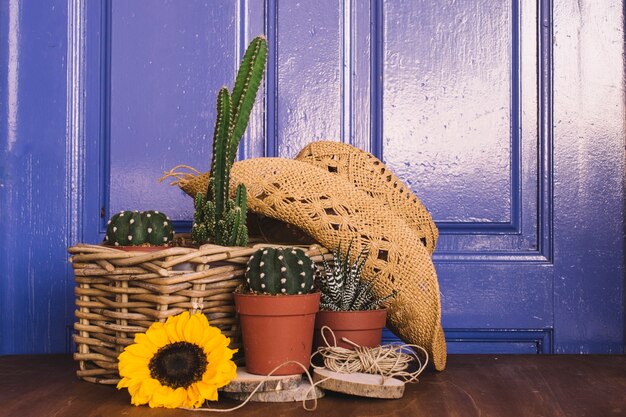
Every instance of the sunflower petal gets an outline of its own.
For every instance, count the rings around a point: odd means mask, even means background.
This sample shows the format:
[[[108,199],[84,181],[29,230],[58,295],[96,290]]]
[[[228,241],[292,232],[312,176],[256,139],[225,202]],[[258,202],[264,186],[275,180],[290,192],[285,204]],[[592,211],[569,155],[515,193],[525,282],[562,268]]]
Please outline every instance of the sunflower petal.
[[[146,333],[146,336],[150,341],[158,350],[170,342],[168,334],[163,323],[157,322],[150,327]]]
[[[179,320],[179,316],[170,316],[167,320],[164,326],[164,328],[168,336],[170,342],[174,343],[175,342],[181,341],[182,339],[178,334],[176,330],[176,327]]]
[[[197,387],[198,387],[200,393],[204,399],[211,401],[215,401],[218,399],[218,395],[217,388],[215,385],[202,381],[197,383]]]
[[[201,406],[205,401],[200,392],[197,386],[197,382],[188,387],[187,392],[187,407],[193,408],[197,408]]]
[[[148,405],[152,408],[159,407],[166,407],[171,401],[170,397],[173,395],[174,390],[171,388],[166,386],[160,385],[154,391],[151,399]]]
[[[181,341],[187,341],[184,336],[186,327],[190,317],[189,312],[185,311],[178,316],[178,319],[175,325],[176,332],[179,337]]]
[[[200,317],[205,317],[201,314],[197,313],[191,316],[184,329],[184,337],[186,341],[199,345],[202,341],[204,333],[204,328],[202,321]]]
[[[139,338],[140,341],[132,345],[127,346],[125,349],[126,352],[129,352],[134,355],[141,358],[147,358],[148,360],[156,353],[156,349],[153,349],[152,343],[148,341],[144,334],[136,336],[144,336]],[[144,342],[150,343],[148,344]]]

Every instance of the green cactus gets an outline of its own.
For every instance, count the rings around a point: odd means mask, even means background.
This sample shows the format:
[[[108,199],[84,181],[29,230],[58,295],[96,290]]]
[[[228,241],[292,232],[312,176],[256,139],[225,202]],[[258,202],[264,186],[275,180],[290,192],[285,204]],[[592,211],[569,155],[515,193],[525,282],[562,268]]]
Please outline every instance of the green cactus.
[[[230,208],[227,217],[227,221],[223,239],[227,244],[229,246],[241,245],[239,243],[247,241],[248,231],[246,223],[247,205],[246,185],[240,183],[236,189],[234,202]]]
[[[262,35],[252,41],[245,53],[237,75],[232,97],[225,86],[219,91],[217,101],[217,114],[213,140],[213,152],[209,183],[206,194],[197,194],[194,204],[195,209],[192,239],[199,244],[209,241],[222,245],[233,246],[243,246],[247,244],[248,234],[246,223],[247,204],[245,186],[238,184],[234,201],[230,199],[230,170],[234,162],[240,141],[246,129],[250,115],[263,74],[267,57],[267,42]]]
[[[193,241],[200,243],[206,242],[210,236],[214,236],[215,232],[214,228],[215,210],[215,206],[213,201],[207,201],[204,194],[198,193],[194,201],[195,210],[194,217],[194,221],[191,232]],[[212,177],[209,181],[209,188],[212,188]]]
[[[237,75],[232,95],[231,129],[232,127],[230,146],[231,152],[229,161],[231,165],[234,162],[239,143],[247,127],[249,119],[263,75],[267,59],[267,55],[268,51],[267,42],[264,36],[259,36],[252,40],[245,53]]]
[[[315,264],[301,249],[293,248],[278,249],[272,248],[260,248],[249,259],[246,271],[246,279],[248,290],[254,293],[268,294],[272,295],[283,294],[293,295],[310,293],[314,291],[314,277],[316,270]]]
[[[142,212],[134,211],[123,211],[112,216],[108,223],[104,244],[116,246],[128,246],[149,244],[150,245],[169,245],[173,240],[174,231],[170,219],[163,213],[156,211],[146,211]]]
[[[223,87],[218,93],[217,104],[217,115],[213,141],[213,151],[210,177],[214,179],[213,188],[213,200],[215,204],[215,215],[216,219],[221,219],[224,215],[225,206],[229,198],[229,190],[230,164],[228,163],[230,144],[229,138],[230,122],[231,98],[227,88]]]

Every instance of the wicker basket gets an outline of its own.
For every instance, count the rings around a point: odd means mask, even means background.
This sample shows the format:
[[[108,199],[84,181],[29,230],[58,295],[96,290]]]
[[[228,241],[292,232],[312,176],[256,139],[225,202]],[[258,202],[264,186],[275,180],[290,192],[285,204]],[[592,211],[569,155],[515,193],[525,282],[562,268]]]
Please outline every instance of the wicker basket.
[[[271,246],[264,243],[245,248],[204,245],[199,248],[176,247],[150,252],[127,252],[99,245],[78,244],[69,248],[75,277],[76,317],[74,340],[77,348],[74,358],[79,362],[78,377],[90,382],[102,384],[116,384],[119,380],[117,357],[126,346],[133,343],[135,334],[146,330],[155,321],[163,322],[170,316],[178,314],[186,310],[192,313],[202,311],[213,325],[219,328],[231,341],[230,348],[238,348],[240,344],[240,333],[233,300],[233,291],[242,281],[247,260],[259,246]],[[317,245],[304,248],[316,263],[321,263],[325,249]]]

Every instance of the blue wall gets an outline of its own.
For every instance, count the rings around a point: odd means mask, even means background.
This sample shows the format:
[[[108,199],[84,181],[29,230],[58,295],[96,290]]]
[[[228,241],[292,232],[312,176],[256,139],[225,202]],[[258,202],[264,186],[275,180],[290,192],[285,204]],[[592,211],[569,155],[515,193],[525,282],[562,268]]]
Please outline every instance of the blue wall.
[[[175,188],[155,183],[163,171],[183,162],[205,171],[209,166],[215,95],[221,84],[232,85],[235,68],[249,38],[265,32],[271,45],[264,97],[259,98],[240,157],[291,156],[311,140],[332,139],[354,144],[381,157],[425,203],[440,227],[441,237],[434,258],[441,286],[444,324],[451,352],[547,353],[618,353],[624,350],[624,119],[623,4],[622,0],[569,2],[565,0],[452,2],[382,0],[258,1],[41,1],[6,0],[0,4],[0,290],[0,354],[65,351],[71,349],[69,338],[73,317],[73,283],[65,249],[75,242],[99,242],[110,214],[122,209],[159,209],[171,215],[179,229],[187,229],[193,212],[192,201]]]
[[[67,336],[66,325],[70,323],[72,311],[72,281],[67,272],[68,214],[68,160],[66,136],[67,6],[64,1],[49,1],[37,4],[12,1],[0,3],[0,64],[2,86],[0,90],[1,173],[0,186],[0,240],[2,247],[0,253],[0,353],[37,352],[57,352],[67,349]]]

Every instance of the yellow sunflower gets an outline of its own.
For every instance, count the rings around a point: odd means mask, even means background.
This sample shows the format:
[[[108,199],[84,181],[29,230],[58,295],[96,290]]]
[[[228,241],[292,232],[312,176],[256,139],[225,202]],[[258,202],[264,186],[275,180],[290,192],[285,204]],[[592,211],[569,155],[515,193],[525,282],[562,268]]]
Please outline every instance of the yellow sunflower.
[[[205,315],[198,313],[191,315],[187,312],[169,317],[165,323],[156,322],[144,333],[135,334],[134,344],[127,346],[119,356],[119,373],[122,378],[117,386],[118,389],[127,388],[131,396],[131,403],[135,405],[147,404],[151,407],[161,407],[174,408],[178,407],[197,408],[207,400],[214,401],[218,399],[218,388],[225,386],[236,377],[236,366],[231,357],[237,351],[228,348],[230,340],[223,335],[219,329],[210,325]]]

